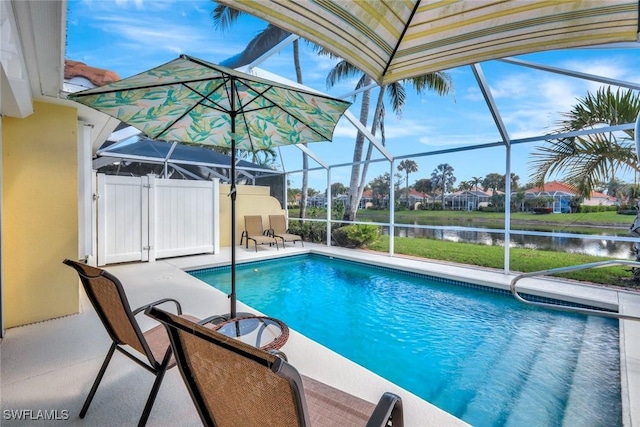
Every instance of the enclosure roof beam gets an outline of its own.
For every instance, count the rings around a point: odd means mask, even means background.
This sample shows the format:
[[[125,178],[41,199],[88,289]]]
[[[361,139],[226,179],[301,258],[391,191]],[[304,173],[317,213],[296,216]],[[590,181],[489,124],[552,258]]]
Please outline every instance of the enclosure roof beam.
[[[640,90],[640,83],[636,83],[609,78],[592,74],[569,70],[557,67],[539,64],[510,57],[508,58],[499,59],[498,61],[539,70],[563,75],[602,83],[636,90]]]
[[[166,161],[159,158],[119,153],[104,151],[102,155],[93,161],[94,169],[104,166],[115,161],[123,159],[127,160],[138,161],[143,163],[164,164]],[[208,163],[203,162],[173,159],[167,159],[166,163],[171,165],[175,164],[190,165],[212,168],[230,169],[230,165]],[[239,171],[252,171],[266,176],[275,175],[281,175],[285,173],[277,170],[258,168],[238,166]],[[99,160],[104,158],[109,160]]]
[[[326,162],[325,162],[321,159],[312,151],[306,146],[302,144],[295,144],[296,147],[304,153],[308,155],[310,157],[316,162],[324,169],[328,169],[329,167]]]
[[[102,156],[92,160],[92,167],[95,171],[96,170],[102,167],[113,163],[121,160],[122,159],[118,157]]]
[[[486,103],[494,120],[496,126],[503,140],[504,145],[510,146],[511,142],[509,136],[489,87],[479,64],[472,64],[471,68],[476,79],[479,87],[484,97]]]
[[[362,132],[365,136],[376,148],[388,161],[392,161],[393,157],[379,141],[375,137],[360,121],[350,110],[346,110],[344,115],[358,130],[358,131]]]
[[[543,135],[512,140],[512,144],[516,144],[540,141],[556,140],[561,139],[588,135],[630,130],[634,128],[634,123],[629,123],[623,124],[588,129],[584,129],[568,132]]]
[[[170,164],[171,167],[182,174],[190,177],[195,180],[199,180],[203,181],[204,179],[201,177],[175,164]]]
[[[228,180],[228,176],[220,173],[215,170],[215,169],[205,166],[201,166],[203,169],[216,177],[222,180],[226,181]]]
[[[249,70],[260,65],[270,57],[281,51],[281,50],[289,45],[300,37],[294,34],[291,34],[273,47],[246,66]]]

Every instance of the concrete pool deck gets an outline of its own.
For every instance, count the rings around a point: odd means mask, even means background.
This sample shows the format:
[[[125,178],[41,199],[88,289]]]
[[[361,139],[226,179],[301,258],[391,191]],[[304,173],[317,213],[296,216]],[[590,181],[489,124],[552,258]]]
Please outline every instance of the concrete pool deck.
[[[77,425],[94,426],[136,425],[154,377],[121,355],[114,356],[85,419],[80,420],[78,413],[111,342],[87,299],[82,294],[80,314],[7,330],[0,347],[0,403],[3,425]],[[216,313],[228,312],[228,299],[226,295],[189,275],[184,271],[229,264],[231,248],[222,248],[221,254],[184,257],[153,262],[110,266],[106,268],[122,280],[132,308],[165,297],[177,298],[181,303],[185,312],[201,317]],[[290,363],[303,373],[374,402],[385,391],[394,391],[403,397],[406,426],[461,426],[466,424],[404,390],[292,330],[289,340],[283,349],[288,356]],[[488,270],[389,256],[382,254],[305,243],[305,247],[290,244],[283,250],[276,251],[267,247],[254,250],[237,247],[237,262],[244,262],[307,253],[317,253],[506,289],[514,276]],[[621,312],[640,316],[640,294],[561,281],[541,279],[524,279],[518,287],[523,290],[559,297],[568,296],[607,307],[620,306]],[[625,426],[640,426],[640,321],[620,321],[620,334],[623,399],[623,421]],[[177,369],[171,369],[165,377],[149,419],[149,426],[188,426],[201,424]],[[59,421],[9,421],[5,410],[32,410],[34,418],[38,411],[57,411]],[[152,326],[154,321],[144,316],[137,316],[145,329]],[[238,311],[257,311],[238,303]]]

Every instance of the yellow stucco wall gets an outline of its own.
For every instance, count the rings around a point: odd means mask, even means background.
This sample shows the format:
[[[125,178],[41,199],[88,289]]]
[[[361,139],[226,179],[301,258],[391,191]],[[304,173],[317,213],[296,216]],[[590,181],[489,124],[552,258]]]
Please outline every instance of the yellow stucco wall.
[[[278,200],[270,196],[270,187],[237,185],[236,212],[236,244],[239,244],[244,228],[244,215],[262,215],[263,223],[263,227],[265,230],[269,228],[269,214],[285,214]],[[220,184],[220,228],[221,232],[220,241],[220,246],[230,246],[231,238],[231,230],[230,226],[231,222],[231,203],[229,195],[230,185],[226,184]]]
[[[77,141],[77,111],[73,108],[35,102],[33,114],[24,119],[2,118],[2,167],[3,204],[2,226],[4,277],[3,281],[5,326],[11,327],[53,318],[78,312],[79,302],[78,281],[76,273],[62,264],[64,258],[77,258],[78,248]]]

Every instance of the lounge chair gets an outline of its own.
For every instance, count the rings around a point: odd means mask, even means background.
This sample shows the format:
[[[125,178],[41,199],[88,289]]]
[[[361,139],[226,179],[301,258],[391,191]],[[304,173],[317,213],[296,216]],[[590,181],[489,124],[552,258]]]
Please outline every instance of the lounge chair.
[[[175,304],[177,313],[181,316],[195,322],[199,322],[197,318],[187,315],[183,315],[181,307],[178,301],[168,298],[162,299],[146,305],[132,311],[127,299],[121,282],[114,276],[106,271],[78,262],[67,259],[63,262],[77,271],[89,299],[112,340],[111,346],[80,412],[80,418],[84,418],[115,350],[119,351],[156,376],[154,383],[140,419],[138,425],[145,426],[163,378],[167,370],[173,367],[176,363],[173,357],[168,336],[165,329],[161,324],[143,333],[134,317],[148,307],[170,302]],[[219,316],[214,316],[200,322],[208,322],[216,319],[225,320]]]
[[[294,367],[278,356],[198,325],[155,307],[151,307],[144,312],[162,323],[167,327],[182,376],[204,425],[221,427],[284,426],[403,426],[402,402],[399,396],[391,393],[384,393],[376,405],[312,379],[300,375]]]
[[[269,215],[270,227],[270,232],[273,237],[281,239],[283,248],[284,248],[284,242],[293,242],[300,241],[304,248],[304,244],[301,236],[289,233],[289,231],[286,226],[286,220],[284,215]]]
[[[269,246],[275,243],[277,250],[278,248],[277,240],[273,237],[268,235],[268,232],[263,229],[262,222],[262,217],[259,215],[250,215],[244,217],[245,225],[245,230],[243,231],[240,244],[246,239],[246,249],[248,247],[250,239],[254,242],[256,253],[258,244],[269,244]]]

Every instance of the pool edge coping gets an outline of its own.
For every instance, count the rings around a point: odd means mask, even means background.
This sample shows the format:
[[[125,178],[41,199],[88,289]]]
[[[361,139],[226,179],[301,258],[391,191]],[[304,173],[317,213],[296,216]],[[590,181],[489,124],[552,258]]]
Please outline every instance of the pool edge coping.
[[[310,245],[296,251],[295,255],[314,254],[345,259],[358,262],[395,269],[405,269],[417,273],[507,290],[516,273],[506,273],[468,265],[444,263],[428,259],[416,259],[380,253],[372,251],[342,248],[333,246]],[[539,277],[524,279],[519,287],[521,291],[545,297],[601,307],[640,316],[640,295],[629,291],[600,287],[593,285],[583,284],[557,278]],[[624,426],[640,426],[640,402],[640,387],[640,339],[635,344],[627,335],[640,335],[640,322],[629,320],[620,320],[620,361],[622,416]],[[290,253],[268,251],[255,258],[237,260],[237,265],[259,260],[277,259],[294,255]],[[221,260],[204,264],[194,264],[178,268],[186,272],[229,265],[229,260]]]

